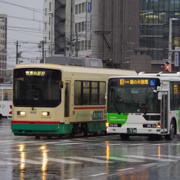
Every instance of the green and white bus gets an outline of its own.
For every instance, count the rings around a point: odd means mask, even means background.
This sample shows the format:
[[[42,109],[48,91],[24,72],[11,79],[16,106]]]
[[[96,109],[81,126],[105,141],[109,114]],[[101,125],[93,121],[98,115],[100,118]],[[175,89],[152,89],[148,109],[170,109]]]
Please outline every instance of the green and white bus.
[[[122,140],[128,140],[129,136],[146,135],[153,139],[159,139],[163,136],[168,140],[172,140],[175,135],[180,133],[180,72],[174,73],[160,72],[162,73],[139,73],[138,76],[125,77],[121,76],[117,77],[111,77],[108,82],[108,106],[107,104],[108,117],[107,132],[109,133],[120,134]]]

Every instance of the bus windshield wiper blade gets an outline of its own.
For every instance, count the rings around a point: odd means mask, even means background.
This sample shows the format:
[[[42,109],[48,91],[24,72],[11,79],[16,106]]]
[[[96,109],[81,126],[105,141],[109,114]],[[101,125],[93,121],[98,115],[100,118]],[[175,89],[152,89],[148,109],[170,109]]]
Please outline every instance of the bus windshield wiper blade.
[[[118,114],[122,114],[121,113],[118,108],[116,104],[116,103],[111,104],[113,105],[116,110]]]

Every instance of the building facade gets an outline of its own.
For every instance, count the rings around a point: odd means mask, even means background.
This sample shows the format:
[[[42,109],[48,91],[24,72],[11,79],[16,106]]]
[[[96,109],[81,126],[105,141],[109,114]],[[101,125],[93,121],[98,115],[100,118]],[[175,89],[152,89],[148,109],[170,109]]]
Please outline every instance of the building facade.
[[[75,17],[74,21],[75,25],[75,32],[74,37],[73,35],[76,45],[76,56],[85,57],[92,57],[92,50],[91,46],[92,32],[92,0],[74,0],[75,4],[74,3],[75,13]]]
[[[0,14],[0,80],[1,82],[5,80],[6,76],[7,59],[7,15]]]
[[[45,11],[44,20],[44,31],[45,53],[46,57],[54,55],[59,54],[66,56],[92,57],[91,44],[91,27],[92,21],[91,17],[92,7],[92,0],[44,0],[44,13]]]
[[[44,8],[43,6],[44,12],[44,31],[43,35],[44,41],[45,57],[47,57],[51,56],[55,54],[61,54],[65,55],[72,54],[74,53],[72,47],[73,47],[72,40],[72,34],[74,34],[74,16],[73,18],[74,10],[72,4],[74,4],[74,0],[44,0]]]
[[[93,9],[97,12],[92,14],[92,19],[98,19],[98,21],[91,21],[97,25],[92,25],[92,30],[94,34],[92,40],[93,38],[93,44],[97,44],[95,45],[92,50],[97,57],[102,59],[106,61],[111,61],[115,64],[122,68],[128,68],[129,56],[135,54],[133,50],[139,47],[139,0],[93,0]]]
[[[157,71],[161,70],[161,64],[165,61],[167,61],[169,52],[168,53],[169,41],[169,19],[172,18],[177,18],[180,20],[180,1],[178,0],[140,0],[140,46],[143,47],[147,47],[148,49],[148,53],[152,58],[152,68],[155,72],[157,69]],[[176,47],[180,47],[180,21],[174,21],[173,20],[172,29],[172,46],[173,50]],[[172,58],[173,60],[173,55]]]

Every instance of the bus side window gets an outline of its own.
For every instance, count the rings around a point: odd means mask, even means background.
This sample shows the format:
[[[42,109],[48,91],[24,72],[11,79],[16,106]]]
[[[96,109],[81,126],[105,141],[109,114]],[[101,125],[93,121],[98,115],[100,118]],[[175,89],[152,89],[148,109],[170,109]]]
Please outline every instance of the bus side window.
[[[4,89],[3,92],[3,100],[6,101],[12,101],[12,90],[8,89]]]

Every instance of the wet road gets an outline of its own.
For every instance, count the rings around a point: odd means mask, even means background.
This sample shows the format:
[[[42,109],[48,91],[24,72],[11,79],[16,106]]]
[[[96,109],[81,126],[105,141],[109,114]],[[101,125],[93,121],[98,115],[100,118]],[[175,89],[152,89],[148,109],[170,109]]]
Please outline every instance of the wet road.
[[[27,137],[15,136],[11,133],[10,124],[10,120],[6,119],[0,119],[0,179],[5,180],[22,180],[26,179],[41,180],[84,180],[88,179],[109,180],[111,179],[116,180],[146,180],[150,179],[159,180],[167,180],[180,179],[180,137],[177,137],[173,142],[162,140],[164,141],[147,141],[147,138],[141,137],[131,137],[129,142],[121,141],[118,135],[90,137],[78,137],[74,138],[52,139],[43,138],[39,139],[35,139],[34,137]]]

